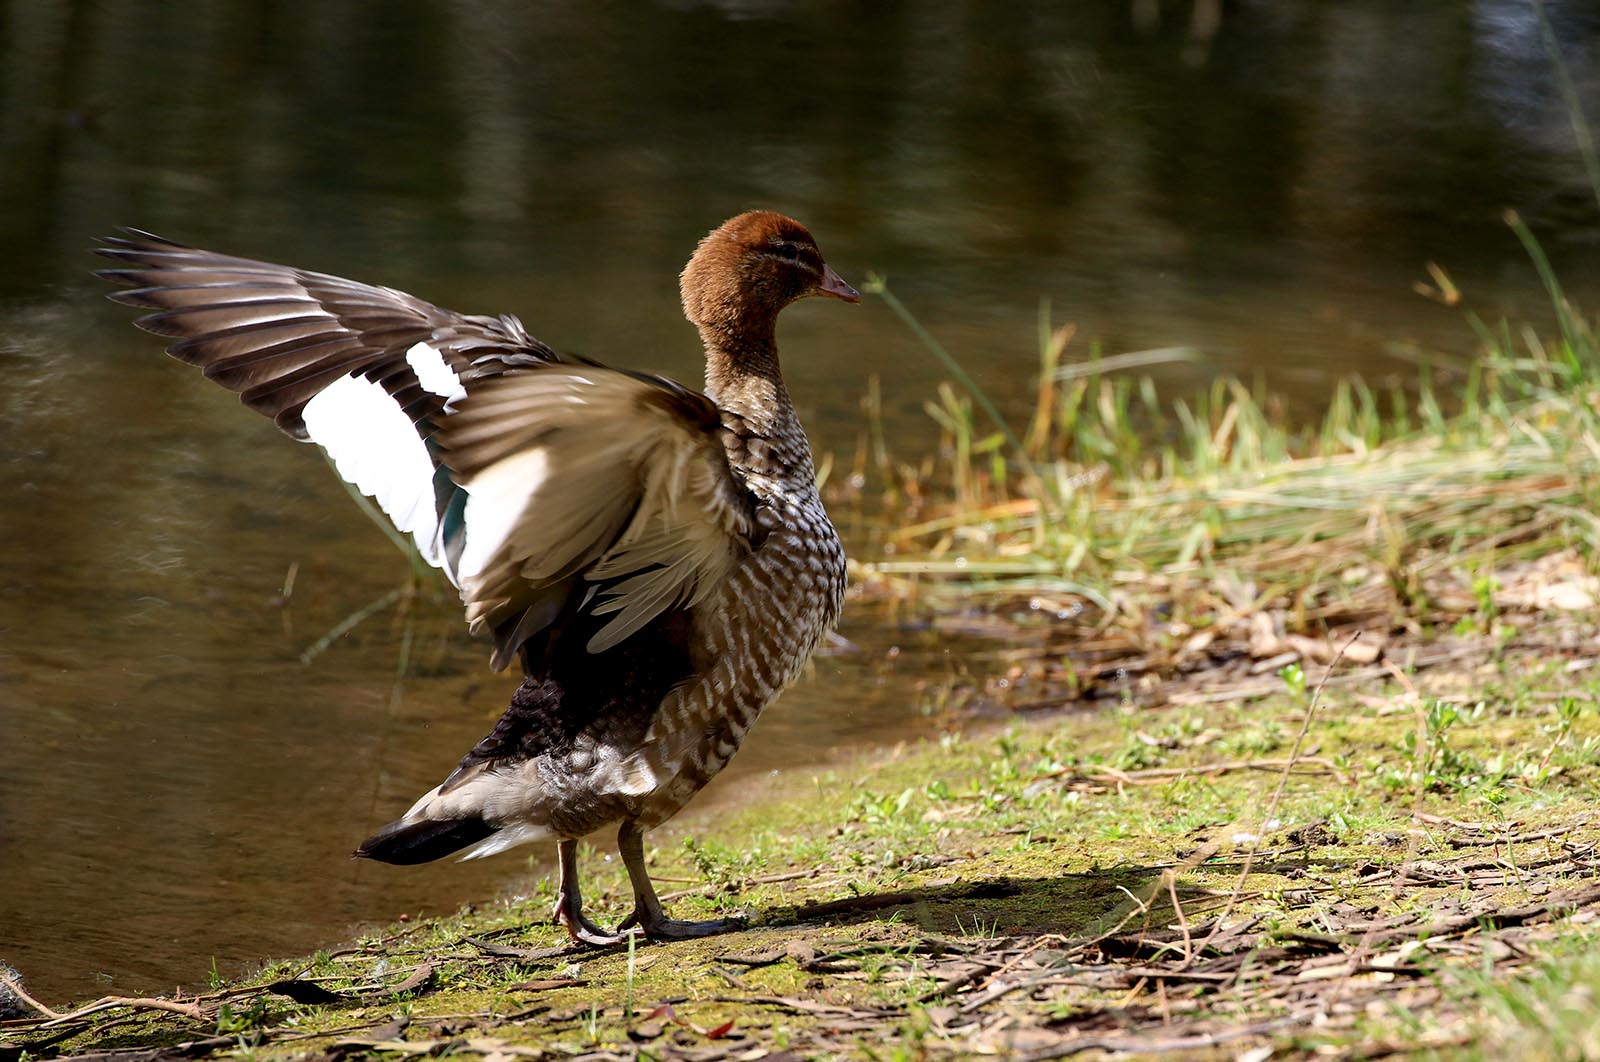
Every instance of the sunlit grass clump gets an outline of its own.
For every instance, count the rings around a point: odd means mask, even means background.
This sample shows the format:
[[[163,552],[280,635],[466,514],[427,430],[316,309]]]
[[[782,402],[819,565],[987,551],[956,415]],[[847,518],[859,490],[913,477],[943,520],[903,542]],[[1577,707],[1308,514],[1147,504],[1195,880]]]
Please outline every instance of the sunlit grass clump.
[[[1546,281],[1559,332],[1547,343],[1530,328],[1471,320],[1483,344],[1477,357],[1442,386],[1425,367],[1411,383],[1380,393],[1357,377],[1338,381],[1319,422],[1295,423],[1281,401],[1234,378],[1220,378],[1193,398],[1163,401],[1149,378],[1132,374],[1153,356],[1070,360],[1072,329],[1041,320],[1038,387],[1029,423],[1013,426],[880,280],[872,287],[956,376],[927,407],[943,433],[937,460],[914,465],[897,461],[874,430],[857,463],[881,483],[888,509],[901,517],[884,558],[864,567],[891,585],[958,585],[963,592],[1079,596],[1108,613],[1137,611],[1155,595],[1165,611],[1184,612],[1184,587],[1225,599],[1238,611],[1274,604],[1300,621],[1384,613],[1403,623],[1427,619],[1437,608],[1435,577],[1452,573],[1460,586],[1492,586],[1496,568],[1570,547],[1587,562],[1600,538],[1595,471],[1600,453],[1600,351],[1593,326],[1567,298],[1530,233],[1514,214],[1507,217]],[[1459,295],[1436,268],[1437,296],[1453,302]]]

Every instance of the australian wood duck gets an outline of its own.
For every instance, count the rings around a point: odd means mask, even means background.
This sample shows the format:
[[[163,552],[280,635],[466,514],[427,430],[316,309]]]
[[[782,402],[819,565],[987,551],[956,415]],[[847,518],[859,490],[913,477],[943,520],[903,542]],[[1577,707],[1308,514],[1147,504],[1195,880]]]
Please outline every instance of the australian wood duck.
[[[806,227],[777,213],[741,213],[704,237],[681,276],[682,307],[706,346],[706,391],[560,354],[531,336],[516,317],[460,315],[396,290],[183,246],[133,229],[105,240],[97,252],[119,263],[100,275],[124,286],[112,299],[152,311],[135,323],[174,342],[167,348],[298,439],[320,443],[344,478],[368,495],[460,590],[471,630],[492,640],[496,671],[519,659],[525,676],[503,716],[444,782],[360,845],[355,855],[394,864],[488,855],[544,836],[557,838],[561,879],[555,916],[575,940],[602,945],[623,939],[584,917],[576,872],[577,839],[612,823],[636,899],[629,925],[657,938],[699,936],[733,927],[730,921],[686,922],[666,918],[644,865],[643,834],[672,816],[730,760],[758,715],[797,674],[838,614],[845,585],[845,555],[816,491],[812,456],[780,372],[774,323],[790,302],[820,294],[856,303],[860,295],[826,264]]]

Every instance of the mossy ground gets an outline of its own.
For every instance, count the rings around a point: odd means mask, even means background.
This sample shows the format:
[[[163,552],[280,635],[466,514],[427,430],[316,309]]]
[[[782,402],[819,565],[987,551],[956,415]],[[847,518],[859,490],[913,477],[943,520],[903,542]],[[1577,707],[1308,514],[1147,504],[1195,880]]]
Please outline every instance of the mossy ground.
[[[0,1055],[295,1058],[427,1054],[753,1058],[767,1056],[909,1058],[990,1054],[1042,1058],[1087,1052],[1233,1057],[1242,1051],[1365,1057],[1411,1050],[1496,1057],[1510,1043],[1525,1057],[1580,1057],[1600,1049],[1588,1016],[1600,969],[1590,957],[1600,901],[1594,882],[1600,761],[1593,678],[1579,655],[1521,651],[1515,638],[1485,641],[1476,660],[1351,689],[1316,689],[1291,668],[1273,694],[1150,711],[1131,700],[879,751],[811,777],[772,779],[739,810],[677,824],[654,834],[653,869],[677,917],[745,914],[750,929],[705,940],[596,951],[571,950],[549,919],[549,885],[528,898],[391,929],[330,953],[267,965],[256,976],[191,997],[192,1015],[123,1007],[48,1026],[41,1019],[0,1024]],[[624,916],[629,893],[619,864],[595,851],[584,861],[591,916],[612,924]]]

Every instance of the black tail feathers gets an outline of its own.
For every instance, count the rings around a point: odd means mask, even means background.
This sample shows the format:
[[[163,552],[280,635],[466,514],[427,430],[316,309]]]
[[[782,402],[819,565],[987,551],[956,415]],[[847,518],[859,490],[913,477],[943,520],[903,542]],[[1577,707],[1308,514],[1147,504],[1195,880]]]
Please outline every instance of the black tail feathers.
[[[364,858],[395,865],[414,865],[433,861],[461,850],[493,834],[497,829],[478,817],[461,819],[408,821],[400,820],[389,824],[363,842],[352,855],[357,858]]]

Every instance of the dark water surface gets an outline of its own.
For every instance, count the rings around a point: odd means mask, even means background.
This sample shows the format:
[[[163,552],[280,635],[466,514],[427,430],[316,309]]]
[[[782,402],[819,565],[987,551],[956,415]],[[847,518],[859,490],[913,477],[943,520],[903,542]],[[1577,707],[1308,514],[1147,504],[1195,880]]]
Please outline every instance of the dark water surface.
[[[509,689],[442,604],[377,615],[306,666],[298,654],[337,621],[398,585],[405,564],[351,504],[320,460],[169,359],[87,280],[84,247],[115,224],[389,284],[466,311],[514,311],[552,345],[697,380],[700,353],[676,306],[675,275],[699,235],[736,210],[767,205],[802,217],[847,279],[879,271],[999,396],[1027,396],[1039,299],[1113,352],[1183,345],[1205,357],[1162,378],[1180,390],[1219,372],[1259,373],[1312,407],[1341,372],[1408,379],[1418,352],[1454,357],[1471,346],[1462,317],[1411,292],[1428,259],[1444,263],[1488,315],[1536,303],[1531,274],[1499,216],[1514,205],[1532,219],[1576,292],[1590,289],[1597,214],[1529,5],[1521,2],[1024,2],[812,3],[748,0],[565,4],[17,3],[0,6],[0,929],[0,951],[49,999],[200,982],[215,956],[223,967],[334,942],[356,925],[529,887],[523,857],[401,870],[348,861],[351,846],[439,779],[495,718]],[[740,779],[920,731],[911,682],[949,647],[929,646],[887,675],[875,661],[906,634],[858,613],[845,628],[868,652],[828,657],[771,714],[696,811],[739,796]],[[894,436],[911,452],[930,438],[920,408],[940,374],[879,303],[802,306],[786,315],[782,337],[790,383],[820,449],[853,449],[868,374],[884,378]],[[1548,5],[1583,99],[1593,104],[1598,20],[1588,6]]]

